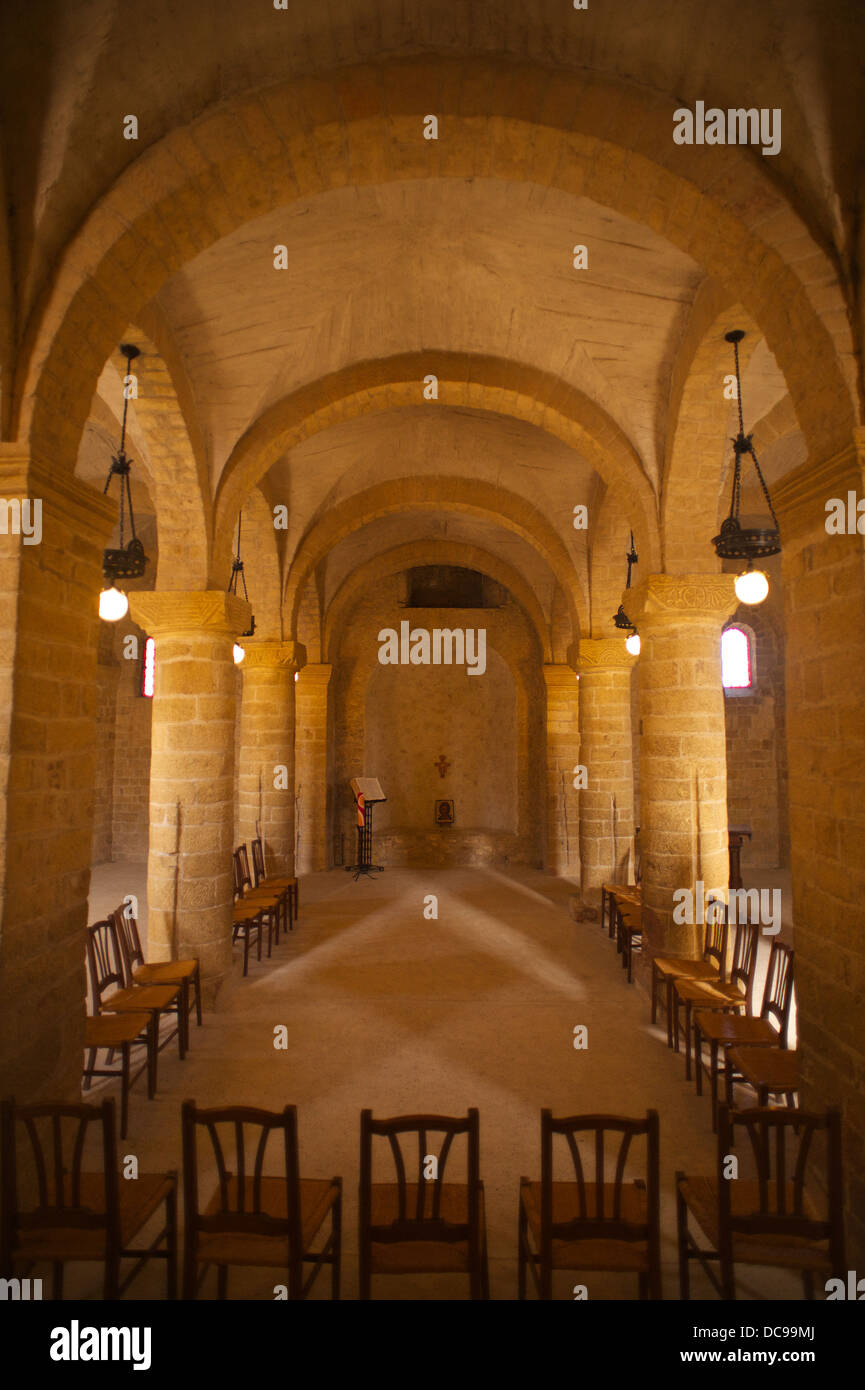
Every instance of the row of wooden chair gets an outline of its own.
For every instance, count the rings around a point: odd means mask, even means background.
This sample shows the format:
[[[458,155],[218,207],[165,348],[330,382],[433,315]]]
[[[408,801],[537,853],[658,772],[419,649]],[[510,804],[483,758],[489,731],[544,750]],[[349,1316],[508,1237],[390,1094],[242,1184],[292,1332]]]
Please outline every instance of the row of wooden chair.
[[[85,1023],[85,1061],[82,1086],[89,1091],[93,1076],[121,1077],[121,1139],[127,1134],[129,1093],[136,1078],[146,1070],[149,1099],[156,1095],[158,1051],[176,1036],[181,1061],[189,1045],[189,1015],[194,1007],[199,1027],[202,1020],[199,961],[193,959],[148,963],[143,955],[137,922],[127,906],[121,905],[107,918],[87,927],[86,938],[89,1008]],[[133,1077],[132,1070],[132,1049],[139,1044],[145,1048],[145,1061]],[[176,1018],[176,1027],[160,1043],[160,1024],[167,1015]],[[96,1063],[99,1050],[107,1051],[105,1067],[97,1068]],[[120,1068],[111,1067],[115,1052],[120,1054]]]
[[[788,1046],[794,996],[794,951],[786,944],[773,938],[759,1013],[754,1014],[754,997],[759,938],[759,923],[737,921],[730,955],[730,931],[725,903],[711,900],[707,906],[702,958],[698,961],[674,957],[656,957],[652,963],[652,1023],[656,1022],[658,1005],[664,998],[668,1046],[678,1053],[682,1010],[684,1014],[686,1080],[691,1078],[693,1057],[697,1092],[701,1095],[704,1071],[710,1078],[713,1128],[717,1131],[720,1081],[724,1074],[727,1104],[733,1107],[735,1083],[749,1084],[757,1093],[757,1104],[767,1104],[772,1096],[781,1094],[790,1106],[797,1090],[797,1053]],[[704,1044],[708,1046],[708,1060],[704,1060]]]
[[[18,1106],[9,1098],[3,1102],[0,1147],[4,1174],[0,1253],[3,1278],[45,1261],[53,1265],[53,1297],[62,1298],[64,1264],[71,1260],[104,1263],[103,1297],[118,1298],[150,1257],[166,1260],[166,1297],[177,1297],[177,1173],[140,1174],[131,1182],[119,1180],[113,1104]],[[840,1113],[822,1116],[760,1108],[736,1114],[722,1104],[716,1175],[705,1177],[676,1176],[678,1254],[681,1297],[690,1297],[690,1264],[698,1259],[723,1298],[734,1298],[736,1263],[798,1269],[812,1298],[816,1274],[844,1276]],[[184,1210],[183,1297],[196,1298],[211,1265],[217,1268],[217,1297],[227,1298],[229,1266],[271,1267],[285,1272],[285,1297],[305,1298],[323,1266],[331,1267],[331,1297],[340,1297],[342,1180],[300,1178],[296,1109],[274,1113],[241,1106],[202,1110],[187,1100],[181,1110]],[[598,1114],[557,1118],[541,1111],[541,1182],[521,1178],[518,1215],[518,1294],[525,1299],[529,1272],[540,1298],[551,1299],[554,1270],[636,1274],[640,1297],[661,1298],[659,1125],[657,1111],[638,1119]],[[373,1274],[459,1273],[468,1276],[471,1297],[489,1298],[484,1186],[480,1176],[478,1110],[461,1117],[424,1114],[375,1120],[368,1109],[361,1114],[359,1229],[360,1298],[369,1299]],[[817,1136],[825,1136],[829,1189],[822,1215],[804,1189]],[[374,1141],[387,1141],[397,1181],[373,1181]],[[461,1137],[466,1141],[464,1181],[446,1181],[446,1165]],[[133,1245],[164,1203],[163,1225],[147,1244]],[[101,1141],[99,1171],[84,1169],[90,1135]],[[204,1203],[201,1198],[201,1173],[215,1164],[216,1178]],[[556,1154],[568,1153],[574,1178],[562,1182]],[[33,1165],[19,1182],[19,1146],[29,1152]],[[710,1241],[699,1245],[689,1224],[692,1216]],[[136,1265],[121,1283],[121,1260],[136,1259]],[[749,1169],[731,1181],[732,1159]],[[264,1173],[270,1141],[276,1170]]]
[[[257,960],[261,962],[262,942],[266,933],[267,941],[267,958],[271,958],[273,945],[279,945],[280,929],[291,931],[299,910],[299,890],[297,877],[270,877],[266,876],[262,840],[256,837],[252,842],[252,874],[246,844],[240,845],[233,853],[234,901],[233,916],[233,941],[240,941],[243,949],[243,976],[247,976],[250,946],[257,946]]]

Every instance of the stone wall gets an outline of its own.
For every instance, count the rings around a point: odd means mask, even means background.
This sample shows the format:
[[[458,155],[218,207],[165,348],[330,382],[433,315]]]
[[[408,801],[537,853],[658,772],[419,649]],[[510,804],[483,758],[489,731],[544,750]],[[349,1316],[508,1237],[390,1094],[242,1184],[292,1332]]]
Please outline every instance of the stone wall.
[[[126,619],[114,625],[100,623],[99,704],[97,718],[97,767],[92,858],[94,864],[129,860],[142,861],[147,858],[152,701],[140,693],[145,634],[130,620]],[[132,635],[138,638],[138,656],[124,658],[125,639]]]
[[[380,854],[387,849],[391,863],[423,864],[515,862],[542,865],[545,808],[544,697],[541,657],[525,616],[513,601],[497,609],[404,609],[398,605],[403,586],[395,575],[356,607],[344,629],[340,659],[334,662],[335,765],[331,785],[336,843],[344,836],[346,855],[353,857],[357,832],[349,779],[364,774],[379,777],[389,801],[374,811]],[[378,663],[379,630],[398,627],[406,617],[414,628],[486,629],[486,672],[471,677],[464,666],[386,666]],[[435,800],[452,799],[456,805],[454,826],[434,825]],[[442,778],[435,764],[440,753],[451,763]]]
[[[750,825],[754,836],[743,844],[741,859],[743,873],[756,868],[786,867],[789,863],[789,820],[785,718],[783,637],[769,598],[764,606],[748,608],[741,605],[730,622],[752,632],[752,688],[747,692],[725,692],[728,815],[730,826]],[[780,604],[780,585],[773,586],[776,604]]]

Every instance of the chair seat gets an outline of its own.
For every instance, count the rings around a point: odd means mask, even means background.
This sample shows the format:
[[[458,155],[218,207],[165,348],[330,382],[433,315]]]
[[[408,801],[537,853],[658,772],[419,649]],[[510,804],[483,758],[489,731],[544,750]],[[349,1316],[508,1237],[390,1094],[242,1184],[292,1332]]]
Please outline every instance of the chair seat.
[[[733,1262],[778,1266],[800,1270],[819,1270],[830,1268],[830,1261],[826,1241],[788,1234],[777,1235],[737,1233],[733,1235]],[[716,1250],[719,1234],[718,1201],[718,1184],[716,1179],[707,1177],[683,1178],[679,1190],[691,1213]],[[736,1180],[728,1183],[731,1196],[731,1208],[734,1218],[757,1214],[760,1208],[759,1183],[751,1180]],[[808,1195],[803,1193],[803,1217],[817,1222],[821,1219]],[[794,1184],[788,1183],[786,1187],[788,1209],[793,1210]]]
[[[729,1008],[735,1006],[747,1007],[747,998],[736,984],[679,978],[675,983],[675,993],[681,1001],[709,1010]]]
[[[161,1011],[171,1006],[179,998],[179,987],[174,985],[148,985],[139,988],[121,989],[103,999],[101,1007],[108,1012],[124,1012],[146,1010],[154,1010]]]
[[[779,1046],[779,1034],[765,1018],[733,1016],[719,1012],[711,1012],[699,1010],[694,1019],[704,1039],[725,1046],[736,1045]]]
[[[21,1223],[21,1240],[15,1251],[15,1259],[64,1260],[102,1260],[107,1246],[105,1229],[87,1230],[65,1225],[29,1227],[28,1217],[23,1217]],[[135,1181],[119,1181],[118,1192],[121,1244],[127,1248],[176,1183],[176,1175],[172,1173],[155,1174],[141,1173]],[[81,1208],[94,1213],[105,1213],[104,1178],[102,1174],[83,1173],[81,1177],[80,1196]]]
[[[243,919],[252,915],[260,915],[277,912],[281,904],[281,897],[272,893],[264,894],[259,894],[253,891],[234,903],[233,906],[236,918],[239,913]]]
[[[617,1271],[647,1272],[649,1267],[647,1240],[645,1236],[630,1240],[615,1236],[599,1236],[593,1233],[590,1237],[574,1240],[552,1239],[552,1266],[559,1269],[589,1269]],[[596,1210],[597,1184],[584,1183],[585,1205],[581,1206],[579,1185],[575,1182],[553,1182],[552,1187],[552,1219],[554,1224],[578,1220],[587,1212],[589,1220]],[[635,1226],[646,1226],[648,1221],[648,1204],[645,1189],[634,1184],[622,1184],[620,1204],[620,1220]],[[520,1190],[521,1199],[536,1247],[540,1249],[541,1231],[541,1184],[522,1181]],[[603,1209],[606,1214],[612,1213],[615,1193],[615,1184],[603,1184]]]
[[[737,1047],[730,1048],[728,1056],[735,1070],[755,1088],[766,1087],[769,1091],[788,1092],[799,1089],[799,1060],[797,1051],[770,1047]]]
[[[145,1032],[150,1022],[150,1015],[145,1013],[121,1013],[92,1016],[86,1016],[84,1046],[88,1048],[116,1048],[127,1042],[135,1042],[141,1033]]]
[[[265,905],[246,899],[233,903],[233,924],[237,926],[247,922],[255,922],[266,910]]]
[[[198,1263],[234,1264],[252,1266],[285,1266],[287,1261],[288,1236],[241,1232],[213,1232],[201,1231],[198,1242],[197,1257]],[[339,1187],[329,1180],[300,1179],[300,1196],[303,1252],[308,1252],[317,1233],[339,1194]],[[287,1220],[286,1181],[279,1177],[263,1177],[260,1186],[260,1209],[263,1214],[277,1220]],[[206,1217],[218,1216],[223,1208],[218,1186],[202,1215]],[[237,1178],[230,1174],[227,1179],[228,1205],[233,1209],[237,1204]],[[248,1176],[244,1181],[246,1211],[251,1212],[254,1202],[254,1181]]]
[[[631,933],[640,933],[642,930],[642,915],[641,908],[637,906],[627,906],[619,909],[622,920],[623,929]]]
[[[195,959],[147,963],[133,970],[133,978],[136,984],[146,985],[179,984],[184,980],[193,978],[198,967],[198,961]]]
[[[660,977],[667,979],[680,979],[705,980],[717,979],[719,974],[717,967],[712,963],[701,960],[694,960],[687,958],[678,958],[656,957],[653,962],[653,968]]]
[[[609,895],[615,896],[617,900],[627,901],[636,905],[640,905],[642,901],[642,895],[640,887],[636,885],[616,884],[608,883],[601,886],[604,892]]]
[[[297,884],[297,878],[287,877],[282,877],[268,878],[262,881],[258,886],[258,890],[271,890],[277,892],[283,892],[289,889],[293,889]]]
[[[399,1190],[397,1184],[371,1184],[371,1267],[373,1273],[467,1273],[470,1269],[469,1239],[447,1240],[401,1238],[388,1241],[380,1239],[383,1228],[399,1225]],[[457,1228],[468,1226],[468,1184],[441,1183],[439,1215],[442,1221]],[[409,1183],[405,1185],[405,1210],[410,1218],[417,1209],[418,1185]],[[479,1233],[482,1244],[485,1224],[484,1192],[481,1184],[479,1195]],[[427,1213],[431,1213],[431,1198],[427,1199]],[[409,1219],[407,1226],[414,1224]]]

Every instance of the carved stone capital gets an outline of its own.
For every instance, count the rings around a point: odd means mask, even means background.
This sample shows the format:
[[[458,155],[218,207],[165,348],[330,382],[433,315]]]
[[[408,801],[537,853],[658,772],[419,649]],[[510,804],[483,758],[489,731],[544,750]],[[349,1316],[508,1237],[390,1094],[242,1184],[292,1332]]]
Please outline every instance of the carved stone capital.
[[[625,635],[619,638],[581,639],[577,650],[578,668],[581,675],[587,673],[616,670],[629,671],[636,664],[637,658],[625,649]]]
[[[49,530],[53,516],[66,523],[76,532],[102,548],[107,545],[118,517],[118,504],[115,498],[107,497],[71,474],[45,464],[22,451],[20,445],[0,444],[0,495],[4,498],[28,498],[41,500],[43,535]]]
[[[330,682],[332,671],[332,665],[321,663],[312,663],[304,666],[301,674],[299,686],[306,690],[314,686],[326,688]]]
[[[782,541],[815,533],[825,534],[826,504],[832,497],[846,500],[848,491],[860,492],[865,489],[865,427],[855,427],[850,445],[822,462],[808,461],[790,473],[772,489],[773,502],[779,519]]]
[[[735,594],[735,575],[721,573],[680,575],[655,574],[646,577],[623,595],[623,602],[627,601],[627,613],[638,630],[654,626],[700,626],[714,622],[720,627],[735,611],[739,602]]]
[[[190,632],[207,632],[229,636],[237,636],[250,627],[252,612],[250,605],[236,596],[221,590],[189,591],[141,591],[130,593],[130,611],[134,621],[150,635],[160,637]]]
[[[244,672],[250,669],[272,669],[283,668],[289,673],[297,672],[304,667],[306,658],[306,649],[302,644],[286,641],[248,639],[244,643],[245,656],[242,665]]]
[[[555,690],[563,693],[576,695],[578,690],[576,679],[575,670],[569,659],[568,664],[562,663],[545,663],[543,667],[543,675],[548,690]]]

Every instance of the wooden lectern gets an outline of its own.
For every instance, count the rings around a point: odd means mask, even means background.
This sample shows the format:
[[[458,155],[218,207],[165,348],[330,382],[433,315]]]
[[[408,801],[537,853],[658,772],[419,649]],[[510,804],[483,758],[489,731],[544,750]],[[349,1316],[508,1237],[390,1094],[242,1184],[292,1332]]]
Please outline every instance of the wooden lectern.
[[[374,804],[387,800],[377,779],[365,777],[351,779],[350,784],[354,796],[357,809],[358,863],[346,866],[346,872],[353,872],[355,882],[361,874],[370,875],[375,872],[384,872],[383,867],[372,863],[372,816]]]

